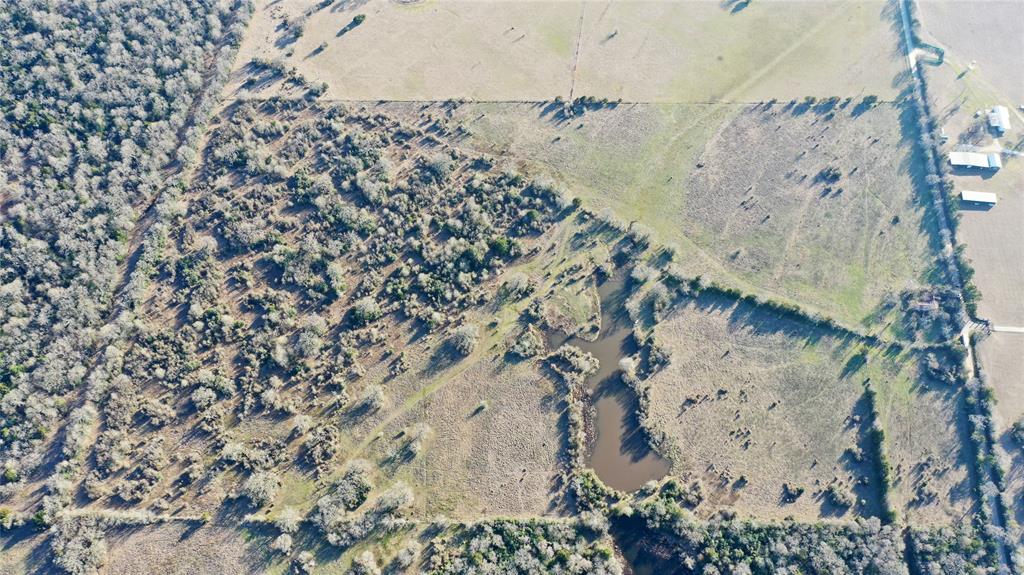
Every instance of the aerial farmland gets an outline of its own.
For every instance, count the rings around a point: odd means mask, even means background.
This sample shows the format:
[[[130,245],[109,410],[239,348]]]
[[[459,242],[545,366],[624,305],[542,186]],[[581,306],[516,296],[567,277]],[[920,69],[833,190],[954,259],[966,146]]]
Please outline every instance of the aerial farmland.
[[[744,0],[663,2],[398,0],[234,0],[63,4],[26,0],[0,14],[0,242],[0,573],[534,574],[816,574],[950,575],[1024,573],[1024,312],[1018,300],[1024,265],[1018,233],[1022,202],[1024,10],[1019,3],[916,0]]]

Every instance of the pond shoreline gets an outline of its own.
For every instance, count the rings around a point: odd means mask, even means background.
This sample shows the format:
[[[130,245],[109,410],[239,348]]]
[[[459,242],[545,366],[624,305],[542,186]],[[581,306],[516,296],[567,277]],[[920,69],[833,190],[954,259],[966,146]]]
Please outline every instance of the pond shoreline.
[[[626,269],[620,267],[614,275],[597,283],[601,309],[601,326],[599,336],[592,341],[576,335],[568,335],[560,331],[548,332],[548,348],[555,349],[563,345],[572,345],[595,356],[599,362],[599,370],[584,380],[588,400],[583,412],[583,430],[585,445],[585,463],[608,486],[621,491],[634,491],[649,481],[664,478],[670,470],[670,462],[652,447],[638,418],[639,398],[635,391],[622,380],[619,360],[636,352],[636,343],[633,338],[632,327],[624,306],[628,293],[628,275]]]

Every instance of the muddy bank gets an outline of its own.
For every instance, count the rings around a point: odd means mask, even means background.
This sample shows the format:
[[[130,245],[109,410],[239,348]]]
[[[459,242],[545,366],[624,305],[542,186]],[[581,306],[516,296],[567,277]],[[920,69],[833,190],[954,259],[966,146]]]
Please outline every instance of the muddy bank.
[[[548,343],[552,350],[563,344],[573,345],[595,356],[600,364],[599,370],[585,381],[591,396],[591,405],[585,425],[588,444],[586,462],[609,487],[624,491],[633,491],[649,481],[660,479],[668,473],[671,464],[651,448],[637,417],[638,401],[636,395],[621,379],[619,365],[621,359],[636,352],[631,325],[624,305],[628,295],[627,272],[620,268],[618,272],[598,285],[601,307],[601,328],[599,336],[593,341],[559,333],[550,335]]]

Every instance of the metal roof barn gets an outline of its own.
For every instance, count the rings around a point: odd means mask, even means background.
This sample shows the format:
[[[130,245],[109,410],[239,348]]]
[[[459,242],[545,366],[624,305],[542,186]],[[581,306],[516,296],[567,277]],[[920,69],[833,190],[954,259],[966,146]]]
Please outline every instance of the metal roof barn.
[[[997,202],[997,197],[994,193],[963,190],[961,193],[961,200],[965,202],[978,203],[982,204],[995,205]]]
[[[1008,109],[1004,106],[994,106],[988,114],[988,121],[990,126],[1000,132],[1007,132],[1010,128],[1010,119]]]
[[[988,169],[998,169],[1002,167],[1001,159],[997,153],[961,152],[951,152],[949,155],[949,161],[953,166],[964,167],[970,167]]]

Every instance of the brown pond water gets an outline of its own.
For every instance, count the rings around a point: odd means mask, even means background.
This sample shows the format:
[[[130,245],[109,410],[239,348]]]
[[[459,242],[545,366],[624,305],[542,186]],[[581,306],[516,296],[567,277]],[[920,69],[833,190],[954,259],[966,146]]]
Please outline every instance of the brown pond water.
[[[567,337],[561,333],[553,335],[548,341],[555,348],[563,344],[573,345],[594,355],[600,363],[599,371],[586,380],[594,406],[593,437],[589,446],[586,462],[609,487],[624,491],[636,490],[649,481],[660,479],[669,472],[670,463],[651,449],[637,418],[638,401],[634,393],[620,378],[619,360],[636,351],[630,322],[624,304],[628,296],[627,272],[621,268],[616,274],[598,285],[602,313],[600,334],[596,341],[587,341],[575,336]]]

